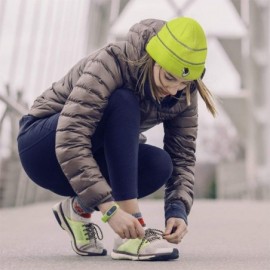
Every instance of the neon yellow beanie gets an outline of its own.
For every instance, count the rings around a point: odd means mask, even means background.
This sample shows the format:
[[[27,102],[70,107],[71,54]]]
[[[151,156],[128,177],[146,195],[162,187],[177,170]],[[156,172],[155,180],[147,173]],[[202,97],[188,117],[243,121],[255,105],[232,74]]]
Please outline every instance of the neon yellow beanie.
[[[204,70],[207,53],[207,43],[204,31],[198,22],[193,19],[185,17],[181,17],[179,18],[173,19],[165,24],[157,34],[151,38],[146,47],[146,50],[151,57],[163,68],[168,72],[175,76],[189,80],[195,80],[201,77]]]

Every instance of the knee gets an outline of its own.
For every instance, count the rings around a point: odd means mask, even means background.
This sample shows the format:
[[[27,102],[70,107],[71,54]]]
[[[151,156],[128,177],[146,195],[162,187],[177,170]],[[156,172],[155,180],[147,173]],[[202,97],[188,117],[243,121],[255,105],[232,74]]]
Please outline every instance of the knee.
[[[139,181],[138,185],[139,199],[153,193],[164,185],[168,180],[171,176],[173,171],[173,166],[171,158],[167,152],[159,148],[153,146],[147,145],[141,145],[140,148],[144,148],[139,159],[140,166],[139,167],[139,178],[138,176]]]
[[[160,177],[161,178],[166,180],[166,181],[171,177],[173,170],[173,166],[171,158],[169,154],[165,151],[161,149],[160,149],[159,153],[156,154],[155,159],[157,173]]]
[[[161,182],[165,182],[163,184],[171,177],[173,170],[173,166],[171,158],[169,154],[165,151],[159,148],[156,147],[152,150],[155,150],[152,156],[152,158],[147,160],[149,172],[151,171],[151,173],[155,175],[155,178],[157,182],[159,178]]]

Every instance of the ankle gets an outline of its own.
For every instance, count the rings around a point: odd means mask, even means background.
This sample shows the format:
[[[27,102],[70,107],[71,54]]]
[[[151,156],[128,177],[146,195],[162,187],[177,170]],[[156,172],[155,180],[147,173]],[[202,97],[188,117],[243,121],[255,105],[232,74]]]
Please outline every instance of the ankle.
[[[85,212],[79,203],[77,199],[77,197],[75,197],[72,202],[72,208],[75,213],[80,216],[84,218],[91,218],[91,213]]]
[[[117,203],[120,207],[121,209],[137,218],[140,223],[144,228],[146,225],[143,218],[139,208],[138,201],[137,199],[131,199],[129,200],[121,201],[117,201]]]
[[[142,216],[141,212],[138,212],[131,215],[134,216],[136,219],[137,217],[137,219],[140,223],[142,226],[142,227],[146,227],[146,225]]]

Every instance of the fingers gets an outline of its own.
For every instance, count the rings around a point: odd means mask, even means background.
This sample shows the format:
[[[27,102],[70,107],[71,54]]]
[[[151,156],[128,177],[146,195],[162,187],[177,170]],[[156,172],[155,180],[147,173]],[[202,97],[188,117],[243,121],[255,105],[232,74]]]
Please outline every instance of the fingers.
[[[126,238],[129,239],[142,238],[144,235],[144,231],[141,225],[137,220],[136,218],[133,223],[128,227],[129,235],[130,236]]]
[[[129,238],[134,239],[138,237],[137,234],[136,228],[133,226],[132,226],[128,228],[129,232],[129,237],[126,238],[131,239]]]
[[[187,231],[186,231],[182,233],[177,233],[177,232],[171,235],[165,235],[163,238],[169,242],[171,243],[178,244],[182,241],[183,237],[186,235]]]
[[[120,210],[118,210],[118,214],[117,212],[114,216],[113,215],[109,221],[109,223],[113,230],[123,239],[128,239],[143,238],[145,233],[143,228],[137,219],[130,215]]]
[[[145,233],[144,229],[143,228],[139,222],[138,221],[138,225],[136,221],[137,221],[136,219],[133,223],[128,225],[124,226],[123,227],[118,233],[119,236],[123,239],[134,239],[138,238],[142,239],[144,237]]]
[[[183,231],[179,230],[176,230],[175,233],[172,234],[166,237],[163,238],[166,239],[168,242],[176,244],[180,243],[184,237],[187,233],[188,232],[187,229]]]
[[[166,227],[164,235],[165,234],[166,235],[170,235],[172,232],[174,226],[174,222],[175,223],[173,219],[169,219],[167,222],[167,226]]]
[[[168,242],[177,244],[180,243],[183,238],[187,233],[188,232],[186,224],[183,220],[174,218],[167,220],[167,225],[163,238],[168,241]],[[171,233],[168,233],[169,232]]]
[[[136,218],[136,227],[137,237],[141,239],[145,236],[145,231],[144,229],[138,220]]]
[[[121,237],[119,238],[126,239],[125,232],[123,231],[118,231],[120,232],[115,232]]]

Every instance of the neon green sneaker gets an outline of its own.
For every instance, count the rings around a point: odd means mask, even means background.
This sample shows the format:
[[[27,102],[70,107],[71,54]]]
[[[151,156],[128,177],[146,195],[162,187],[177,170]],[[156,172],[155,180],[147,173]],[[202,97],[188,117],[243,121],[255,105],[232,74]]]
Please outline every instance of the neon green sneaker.
[[[122,239],[118,236],[115,240],[113,251],[111,253],[111,258],[118,260],[128,260],[151,261],[163,261],[177,259],[179,255],[178,249],[172,248],[168,242],[162,238],[163,232],[159,230],[149,228],[145,230],[145,237],[142,239],[136,238],[138,239]]]
[[[73,250],[78,254],[84,256],[103,256],[107,255],[107,251],[103,247],[102,243],[98,240],[103,240],[103,235],[101,230],[99,226],[91,222],[91,219],[82,217],[74,212],[72,205],[73,198],[69,198],[57,204],[53,208],[53,212],[61,228],[65,230],[69,234],[71,238],[71,242]]]

